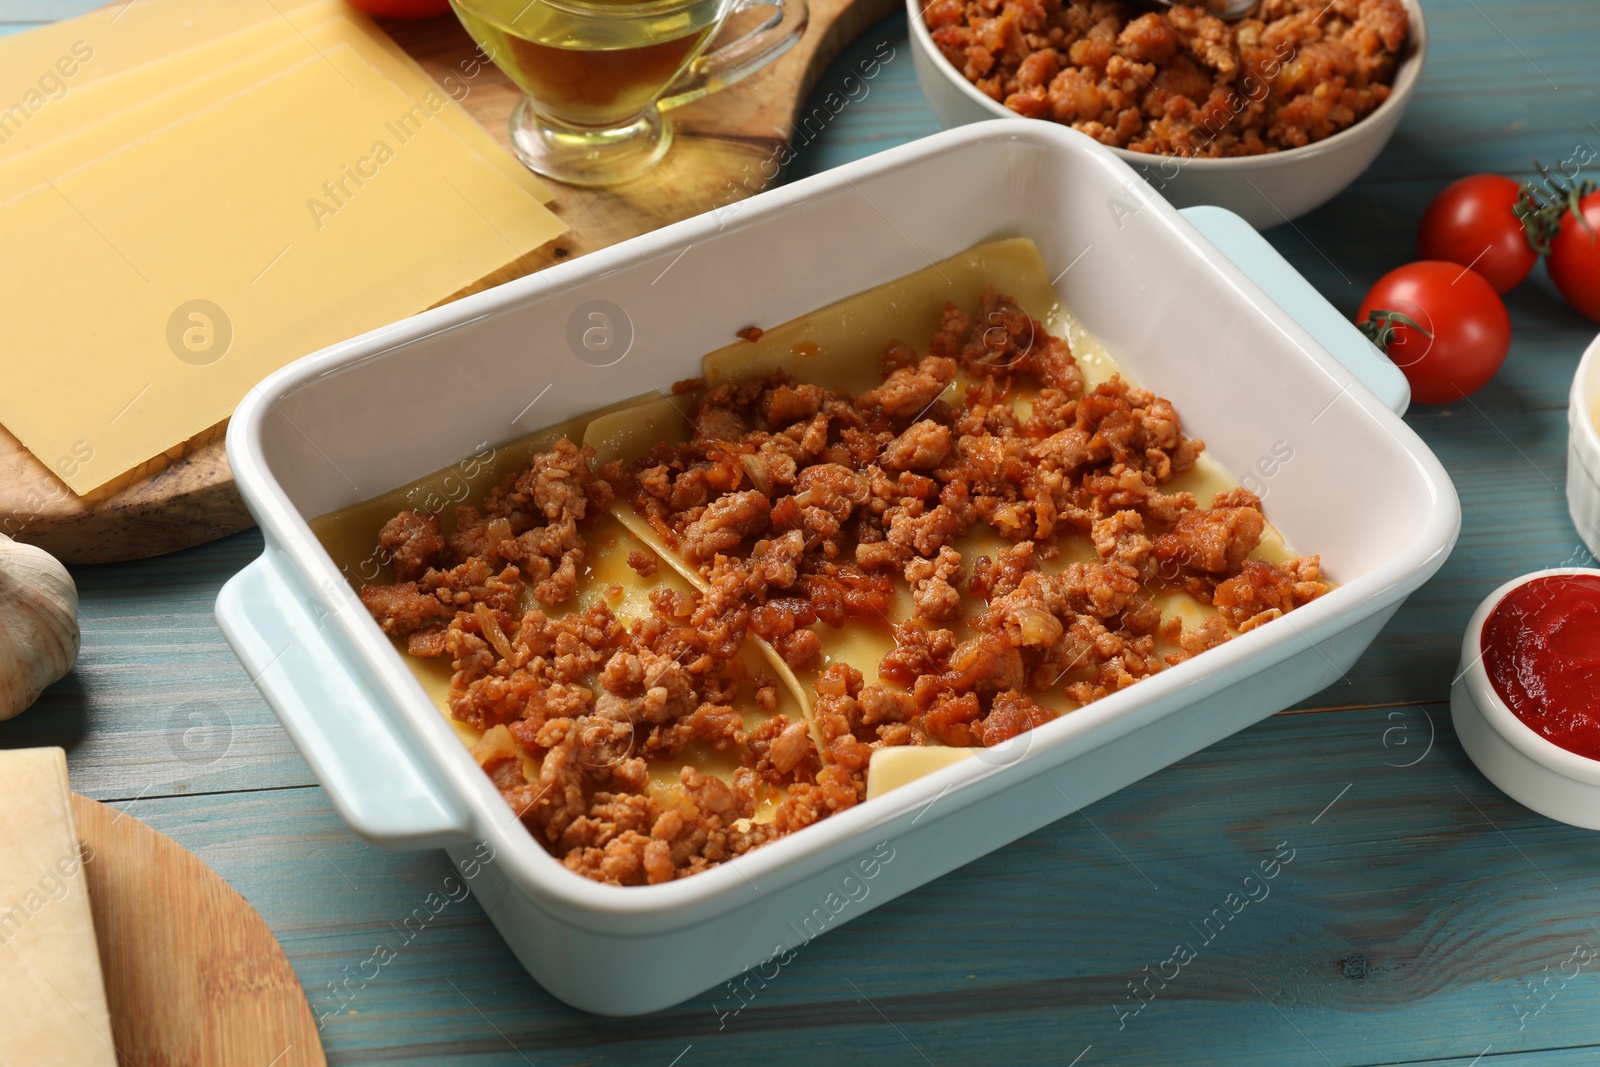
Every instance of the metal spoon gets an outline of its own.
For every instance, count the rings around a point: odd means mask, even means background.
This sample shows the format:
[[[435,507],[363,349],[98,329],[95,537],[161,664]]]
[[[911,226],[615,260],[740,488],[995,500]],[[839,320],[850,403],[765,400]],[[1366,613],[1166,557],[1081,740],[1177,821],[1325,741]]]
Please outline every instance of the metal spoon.
[[[1194,6],[1203,7],[1210,14],[1224,21],[1238,21],[1254,13],[1261,0],[1203,0]],[[1170,8],[1183,4],[1185,0],[1139,0],[1147,7]]]

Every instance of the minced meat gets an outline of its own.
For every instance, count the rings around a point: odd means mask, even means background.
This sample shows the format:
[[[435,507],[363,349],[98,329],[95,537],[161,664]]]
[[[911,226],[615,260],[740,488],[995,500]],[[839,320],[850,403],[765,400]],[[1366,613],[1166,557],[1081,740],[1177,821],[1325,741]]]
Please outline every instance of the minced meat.
[[[695,382],[694,437],[593,472],[591,452],[563,439],[504,479],[478,508],[460,507],[448,535],[435,515],[401,511],[378,534],[395,582],[360,590],[376,621],[414,656],[450,659],[449,713],[483,733],[473,754],[532,835],[576,873],[629,886],[692,875],[864,800],[870,753],[888,745],[995,746],[1062,714],[1040,700],[1056,692],[1084,705],[1298,608],[1326,591],[1316,556],[1276,565],[1253,557],[1267,529],[1259,498],[1241,488],[1221,493],[1205,508],[1170,483],[1195,465],[1205,444],[1187,435],[1171,402],[1116,377],[1089,389],[1068,345],[992,288],[974,311],[946,306],[925,357],[897,340],[883,352],[881,384],[854,398],[783,374],[706,389]],[[653,591],[647,615],[624,622],[600,595],[580,596],[592,520],[619,496],[702,578],[702,592]],[[779,713],[779,681],[740,656],[753,640],[766,642],[813,687],[809,720]],[[881,628],[893,646],[876,666],[826,658],[825,634],[846,624]],[[1175,589],[1215,608],[1198,627],[1163,618],[1155,597]],[[681,764],[690,744],[730,754],[736,766],[728,781]],[[655,554],[633,550],[626,563],[643,579],[659,572]],[[964,556],[963,539],[983,530],[1004,547]],[[1061,565],[1064,537],[1094,548],[1091,558]],[[652,777],[651,768],[678,765],[676,781]],[[742,708],[767,716],[748,727]]]
[[[1263,0],[1255,15],[1231,25],[1207,13],[1203,4],[1152,11],[1112,0],[931,0],[923,15],[935,43],[953,66],[986,95],[1020,115],[1065,123],[1105,144],[1140,152],[1187,157],[1250,156],[1307,145],[1339,132],[1367,116],[1387,98],[1409,28],[1403,0]]]

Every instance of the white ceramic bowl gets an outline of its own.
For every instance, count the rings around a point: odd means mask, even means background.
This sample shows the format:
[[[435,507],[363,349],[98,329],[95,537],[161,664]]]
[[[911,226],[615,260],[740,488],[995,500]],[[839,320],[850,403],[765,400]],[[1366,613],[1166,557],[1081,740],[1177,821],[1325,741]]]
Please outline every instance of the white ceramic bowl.
[[[1592,556],[1600,557],[1600,432],[1595,423],[1595,408],[1600,399],[1600,336],[1589,346],[1579,364],[1570,393],[1569,406],[1569,438],[1567,484],[1566,489],[1570,513],[1576,529]]]
[[[1419,0],[1406,0],[1410,16],[1410,36],[1397,70],[1391,95],[1371,114],[1347,129],[1308,146],[1256,156],[1212,159],[1188,159],[1111,149],[1178,208],[1209,203],[1235,212],[1261,230],[1309,213],[1341,192],[1371,165],[1397,128],[1421,76],[1427,49],[1426,27]],[[980,91],[948,62],[933,40],[921,14],[927,0],[906,0],[913,63],[922,89],[937,117],[946,128],[995,118],[1044,122],[1024,119]]]
[[[1482,632],[1486,621],[1503,598],[1513,590],[1540,577],[1574,574],[1600,576],[1600,570],[1585,568],[1557,568],[1524,575],[1497,588],[1480,605],[1467,625],[1457,677],[1451,692],[1451,715],[1461,744],[1481,772],[1505,794],[1529,808],[1552,819],[1583,828],[1600,830],[1600,762],[1563,749],[1536,732],[1516,716],[1496,691],[1482,662]]]
[[[228,456],[241,493],[261,527],[266,550],[223,588],[216,611],[223,631],[343,816],[366,841],[397,848],[446,848],[520,961],[556,997],[588,1011],[631,1015],[672,1005],[760,963],[782,959],[812,938],[1268,716],[1340,678],[1409,595],[1440,567],[1457,537],[1460,506],[1447,474],[1421,440],[1360,379],[1105,147],[1049,123],[986,123],[932,136],[553,267],[324,350],[273,374],[242,401],[229,427]],[[1319,553],[1338,588],[1291,614],[1031,732],[1003,758],[964,760],[702,874],[663,885],[627,888],[596,884],[562,867],[516,820],[311,532],[307,520],[456,463],[486,440],[496,445],[698,373],[699,358],[751,323],[778,324],[990,240],[1019,234],[1034,239],[1064,301],[1133,378],[1169,396],[1218,462],[1239,475],[1261,469],[1269,514],[1291,543]],[[632,340],[621,361],[598,366],[568,337],[602,307]],[[1136,186],[1135,213],[1113,220],[1103,203]]]

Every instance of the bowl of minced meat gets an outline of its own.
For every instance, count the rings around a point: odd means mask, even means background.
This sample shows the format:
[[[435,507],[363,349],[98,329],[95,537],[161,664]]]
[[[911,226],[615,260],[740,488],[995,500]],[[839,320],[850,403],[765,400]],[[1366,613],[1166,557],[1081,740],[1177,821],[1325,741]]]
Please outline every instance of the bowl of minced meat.
[[[1180,207],[1204,203],[1230,208],[1261,229],[1310,212],[1343,190],[1371,164],[1393,133],[1421,75],[1427,38],[1420,6],[1413,0],[1265,0],[1251,17],[1229,24],[1197,5],[1155,10],[1139,4],[1099,0],[907,0],[913,60],[922,89],[945,127],[1002,117],[1060,122],[1106,145],[1139,170],[1152,187]]]

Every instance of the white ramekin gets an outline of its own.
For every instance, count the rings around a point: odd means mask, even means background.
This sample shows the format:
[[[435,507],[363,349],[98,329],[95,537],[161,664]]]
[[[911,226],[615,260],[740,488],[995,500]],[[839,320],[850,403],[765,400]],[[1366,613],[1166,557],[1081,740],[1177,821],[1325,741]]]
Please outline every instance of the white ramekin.
[[[1204,204],[1227,208],[1260,229],[1282,224],[1312,211],[1345,189],[1370,166],[1395,132],[1420,79],[1427,51],[1427,31],[1420,3],[1406,0],[1410,16],[1409,39],[1395,75],[1392,94],[1368,116],[1341,132],[1304,147],[1249,157],[1181,159],[1113,148],[1114,152],[1178,208]],[[921,17],[927,0],[906,0],[913,63],[922,91],[945,128],[991,119],[1026,120],[984,94],[945,59]]]
[[[1600,763],[1554,744],[1520,720],[1497,693],[1484,668],[1481,643],[1483,629],[1491,613],[1511,591],[1534,580],[1555,575],[1600,575],[1600,570],[1588,568],[1556,568],[1523,575],[1497,588],[1480,604],[1468,624],[1463,641],[1461,660],[1451,694],[1452,717],[1460,743],[1481,772],[1505,794],[1527,807],[1554,820],[1589,829],[1600,829]]]
[[[1579,364],[1570,393],[1567,493],[1570,514],[1576,529],[1592,556],[1600,556],[1600,432],[1595,425],[1594,408],[1600,397],[1600,336],[1589,346]]]

